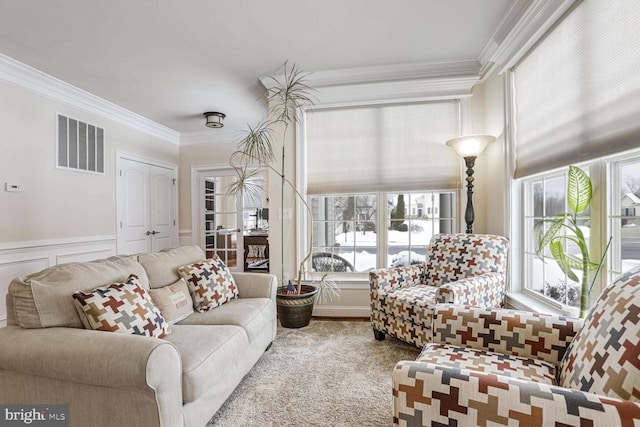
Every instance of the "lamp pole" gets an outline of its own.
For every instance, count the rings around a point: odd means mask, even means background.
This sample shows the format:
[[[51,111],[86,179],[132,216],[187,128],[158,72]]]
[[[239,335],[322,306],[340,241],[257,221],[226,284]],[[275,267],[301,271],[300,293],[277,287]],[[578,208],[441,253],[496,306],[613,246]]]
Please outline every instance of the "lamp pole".
[[[467,191],[467,201],[465,213],[466,233],[473,233],[474,212],[473,201],[473,182],[474,180],[473,175],[474,171],[473,169],[475,162],[476,156],[466,156],[464,158],[467,169],[466,171]]]
[[[473,176],[476,157],[482,153],[486,145],[496,140],[496,137],[489,135],[468,135],[450,139],[445,144],[455,149],[460,156],[464,158],[466,166],[467,196],[467,203],[465,211],[466,233],[473,233],[473,223],[475,218],[473,203]]]

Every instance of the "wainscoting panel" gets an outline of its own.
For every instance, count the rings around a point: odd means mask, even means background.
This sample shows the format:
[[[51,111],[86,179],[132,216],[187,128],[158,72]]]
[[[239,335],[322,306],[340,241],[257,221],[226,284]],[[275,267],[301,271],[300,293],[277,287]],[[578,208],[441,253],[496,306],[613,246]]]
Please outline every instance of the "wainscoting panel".
[[[87,238],[36,241],[5,243],[0,244],[0,327],[6,324],[7,313],[5,297],[10,283],[13,278],[30,274],[54,265],[72,262],[81,262],[110,257],[116,254],[116,236],[96,236]]]

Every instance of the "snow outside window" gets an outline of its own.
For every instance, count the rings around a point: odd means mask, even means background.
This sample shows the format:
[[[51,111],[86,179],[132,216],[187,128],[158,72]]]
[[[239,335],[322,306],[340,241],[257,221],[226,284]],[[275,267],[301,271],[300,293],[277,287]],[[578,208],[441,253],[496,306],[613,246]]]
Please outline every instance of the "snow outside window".
[[[315,263],[312,261],[312,270],[352,273],[361,273],[384,267],[395,267],[424,262],[428,243],[433,235],[442,232],[454,232],[456,223],[455,212],[455,192],[408,192],[388,193],[371,193],[332,195],[315,195],[310,197],[313,216],[313,230],[312,241]],[[429,212],[441,212],[439,216]],[[344,265],[350,266],[345,270]]]

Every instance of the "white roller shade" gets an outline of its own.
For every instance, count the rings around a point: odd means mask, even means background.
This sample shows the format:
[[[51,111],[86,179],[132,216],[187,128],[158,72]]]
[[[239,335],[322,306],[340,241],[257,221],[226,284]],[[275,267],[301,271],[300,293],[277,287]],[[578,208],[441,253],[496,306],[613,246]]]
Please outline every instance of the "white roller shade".
[[[585,0],[567,15],[514,69],[516,120],[516,178],[622,151],[640,146],[640,2],[632,0]]]
[[[445,145],[447,140],[459,135],[459,101],[443,101],[417,104],[387,105],[320,110],[308,112],[305,121],[307,152],[307,193],[312,194],[330,194],[374,191],[448,189],[456,188],[459,181],[459,158],[454,150]]]

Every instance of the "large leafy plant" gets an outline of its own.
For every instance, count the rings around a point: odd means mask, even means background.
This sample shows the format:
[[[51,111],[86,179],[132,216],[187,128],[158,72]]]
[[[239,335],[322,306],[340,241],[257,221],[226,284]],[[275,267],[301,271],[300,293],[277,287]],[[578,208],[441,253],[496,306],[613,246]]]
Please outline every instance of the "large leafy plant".
[[[580,317],[584,317],[589,307],[589,296],[605,257],[604,253],[598,263],[592,262],[589,253],[589,248],[583,232],[578,223],[578,215],[586,210],[590,205],[593,194],[593,188],[589,176],[581,169],[575,166],[569,166],[567,192],[567,202],[571,212],[565,212],[550,219],[538,220],[534,227],[536,239],[536,255],[544,260],[544,249],[548,248],[553,258],[562,271],[573,281],[581,283]],[[568,253],[566,249],[573,244],[579,249],[579,254]],[[576,271],[581,272],[581,277],[577,276]],[[592,271],[596,272],[591,278]]]
[[[307,75],[299,70],[295,65],[290,66],[285,62],[283,66],[283,75],[279,78],[271,77],[266,96],[269,107],[267,115],[255,126],[250,126],[238,143],[238,149],[231,155],[230,164],[236,172],[237,179],[228,189],[229,193],[238,194],[254,194],[256,190],[254,177],[260,172],[256,166],[267,168],[276,174],[281,179],[281,212],[284,211],[284,192],[286,186],[297,196],[297,200],[304,206],[310,220],[312,211],[306,201],[285,173],[285,149],[284,142],[289,126],[297,121],[297,109],[301,107],[311,107],[314,103],[312,95],[314,90],[307,82]],[[324,274],[319,283],[320,292],[324,298],[330,299],[339,293],[336,284]],[[307,240],[309,245],[306,255],[299,264],[295,282],[296,293],[301,294],[301,283],[304,275],[306,262],[311,258],[311,236]],[[276,156],[273,149],[277,129],[280,130],[283,143],[281,156]],[[284,226],[281,237],[282,263],[284,266]],[[284,272],[282,268],[280,280],[284,279]],[[308,227],[309,233],[312,227]]]

